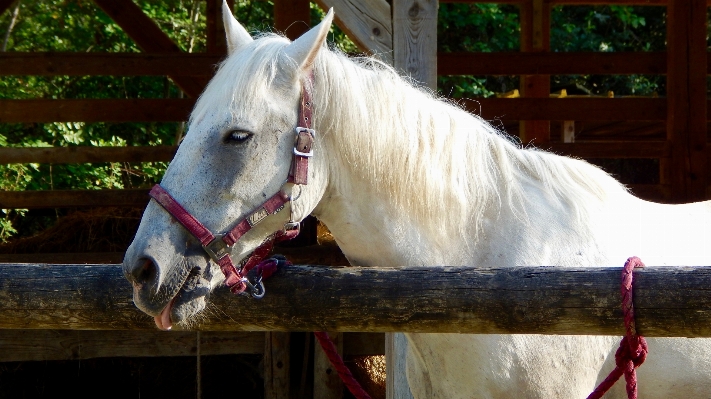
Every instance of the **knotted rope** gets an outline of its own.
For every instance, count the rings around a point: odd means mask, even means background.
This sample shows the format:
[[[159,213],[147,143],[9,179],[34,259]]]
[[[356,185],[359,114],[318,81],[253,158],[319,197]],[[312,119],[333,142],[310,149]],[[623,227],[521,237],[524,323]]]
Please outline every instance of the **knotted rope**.
[[[586,399],[600,399],[623,374],[625,376],[626,388],[628,399],[637,399],[637,381],[635,369],[645,361],[648,351],[647,342],[641,335],[637,335],[635,324],[632,287],[633,277],[633,268],[641,268],[645,266],[638,257],[630,257],[625,264],[622,273],[622,281],[621,288],[623,313],[626,332],[615,355],[616,367],[600,385]]]
[[[314,332],[314,335],[317,339],[332,365],[336,370],[341,379],[353,396],[357,399],[371,399],[371,398],[355,379],[347,367],[338,353],[335,345],[326,332]]]

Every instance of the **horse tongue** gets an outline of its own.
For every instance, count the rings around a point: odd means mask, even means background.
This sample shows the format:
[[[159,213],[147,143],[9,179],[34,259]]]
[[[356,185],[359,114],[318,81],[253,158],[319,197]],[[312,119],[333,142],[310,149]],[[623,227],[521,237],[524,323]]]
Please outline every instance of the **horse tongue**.
[[[171,330],[172,324],[170,316],[170,312],[171,312],[174,299],[168,303],[159,316],[154,316],[154,320],[157,327],[162,330],[167,331]]]

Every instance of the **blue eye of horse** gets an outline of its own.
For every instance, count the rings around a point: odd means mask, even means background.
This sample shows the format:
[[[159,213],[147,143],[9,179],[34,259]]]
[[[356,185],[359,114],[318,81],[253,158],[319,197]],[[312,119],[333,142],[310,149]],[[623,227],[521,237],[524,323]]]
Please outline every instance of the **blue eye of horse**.
[[[228,133],[225,138],[225,142],[228,143],[240,144],[245,142],[252,137],[252,133],[247,132],[239,130],[235,130]]]

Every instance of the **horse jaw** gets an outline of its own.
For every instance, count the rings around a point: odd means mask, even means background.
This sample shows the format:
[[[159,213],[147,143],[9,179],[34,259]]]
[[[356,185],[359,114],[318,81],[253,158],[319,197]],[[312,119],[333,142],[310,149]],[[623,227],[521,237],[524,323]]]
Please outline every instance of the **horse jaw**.
[[[243,26],[236,20],[227,4],[226,0],[223,0],[222,10],[223,18],[223,22],[226,34],[226,38],[228,47],[228,54],[231,55],[239,50],[253,41],[253,39]]]
[[[330,8],[327,14],[321,22],[316,26],[297,39],[285,49],[285,53],[296,62],[300,71],[309,71],[319,51],[324,45],[333,20],[334,15],[333,8]]]

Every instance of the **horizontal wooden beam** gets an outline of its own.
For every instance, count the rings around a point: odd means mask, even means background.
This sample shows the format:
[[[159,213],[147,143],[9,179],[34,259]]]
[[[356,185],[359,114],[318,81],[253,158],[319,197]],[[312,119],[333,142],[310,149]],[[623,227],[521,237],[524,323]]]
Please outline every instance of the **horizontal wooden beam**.
[[[8,147],[0,148],[0,164],[23,163],[41,163],[64,164],[114,162],[146,162],[171,161],[176,152],[177,146],[146,146],[124,147],[106,147],[72,146],[70,147],[47,147],[13,148]]]
[[[127,189],[125,190],[54,190],[32,191],[10,191],[0,192],[0,209],[32,209],[78,207],[129,207],[142,208],[146,206],[149,198],[147,189]]]
[[[193,331],[177,331],[168,333],[156,330],[131,331],[109,330],[102,331],[40,330],[0,330],[0,362],[73,360],[109,357],[152,357],[197,356],[197,333]],[[264,332],[212,332],[206,331],[200,333],[200,356],[235,354],[263,354],[265,336]],[[384,335],[377,333],[346,333],[343,338],[344,342],[344,355],[352,356],[384,355]]]
[[[664,98],[622,98],[618,99],[600,98],[565,98],[561,99],[553,98],[477,98],[473,99],[452,99],[458,102],[468,111],[481,116],[487,120],[573,120],[580,121],[601,120],[624,121],[650,121],[665,120],[667,103]]]
[[[125,76],[163,75],[180,76],[195,76],[203,78],[209,78],[213,76],[219,63],[223,57],[212,54],[198,53],[151,54],[141,53],[68,53],[46,52],[8,52],[0,54],[0,75],[42,75],[46,76],[67,75],[81,76],[90,75]]]
[[[671,155],[671,151],[669,143],[665,141],[605,141],[603,142],[547,143],[540,148],[562,155],[571,156],[581,158],[667,158]]]
[[[187,120],[194,105],[195,99],[65,99],[61,100],[41,99],[30,99],[26,100],[0,100],[0,123],[37,123],[60,122],[175,122]]]
[[[197,326],[204,331],[337,331],[459,333],[514,333],[620,335],[624,332],[619,293],[620,267],[608,268],[517,267],[509,268],[439,267],[400,267],[396,268],[291,266],[284,269],[267,281],[267,294],[261,301],[233,295],[226,289],[218,289],[210,296],[214,307],[221,311],[206,313]],[[150,330],[155,328],[152,318],[138,311],[132,303],[130,286],[118,265],[48,265],[0,264],[0,329],[69,329]],[[635,272],[634,292],[637,330],[645,336],[711,337],[711,267],[649,267]]]
[[[559,53],[509,52],[481,53],[462,52],[448,53],[439,52],[437,58],[438,75],[537,75],[608,74],[666,74],[666,53],[662,52],[610,53]]]
[[[663,6],[668,4],[669,0],[544,0],[545,3],[553,5],[634,5]],[[507,4],[521,4],[532,0],[450,0],[440,0],[441,3],[484,3]],[[709,5],[711,5],[711,0],[707,0]]]

